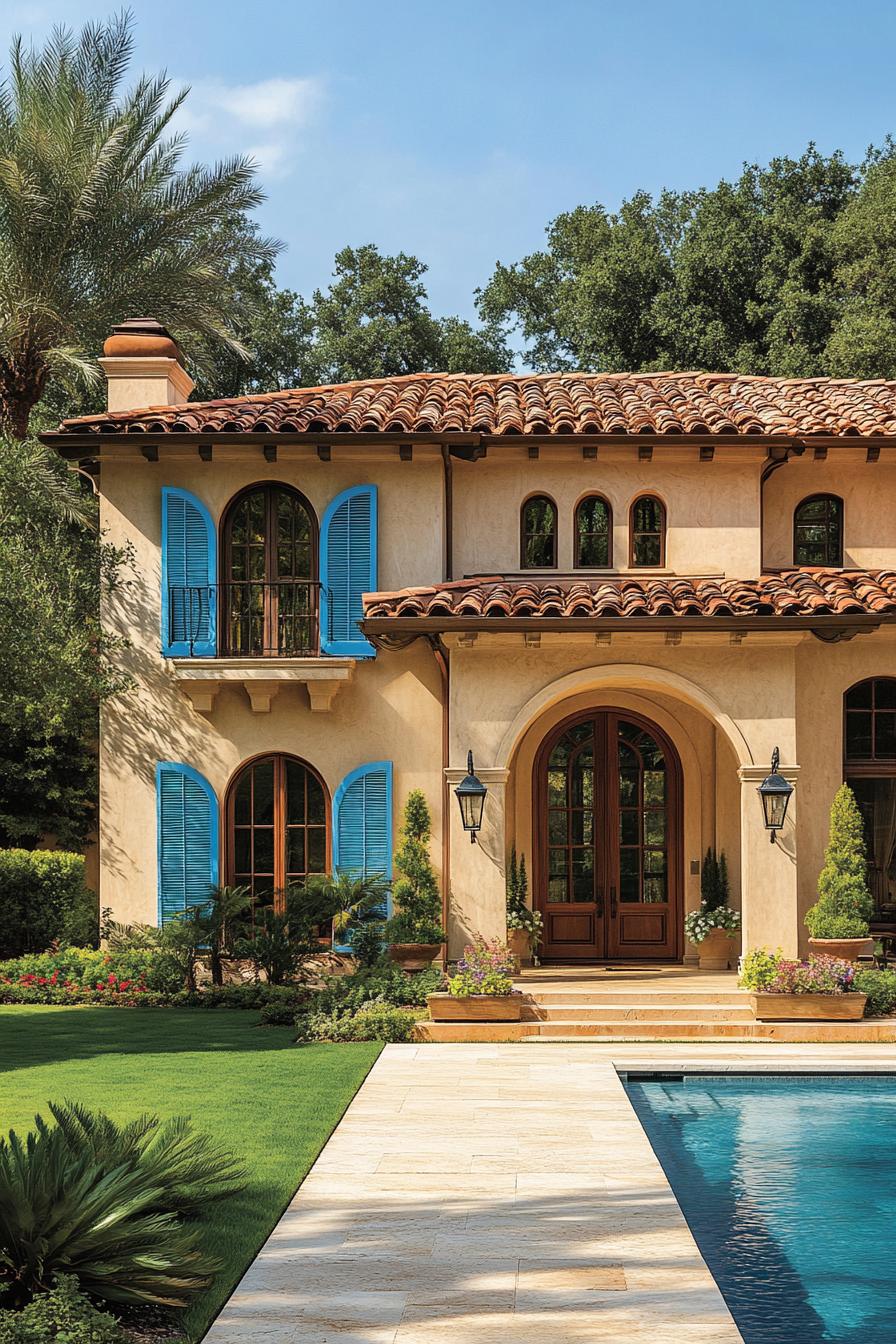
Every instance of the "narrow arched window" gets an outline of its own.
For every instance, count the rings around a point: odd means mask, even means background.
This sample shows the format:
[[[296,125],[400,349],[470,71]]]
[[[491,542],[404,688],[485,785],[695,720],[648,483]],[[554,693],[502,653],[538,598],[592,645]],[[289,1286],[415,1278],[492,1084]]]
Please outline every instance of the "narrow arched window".
[[[269,483],[250,487],[235,498],[226,511],[222,531],[221,651],[231,656],[299,656],[318,652],[317,520],[309,503],[299,492],[282,483]]]
[[[656,567],[665,565],[665,543],[666,517],[664,505],[654,496],[644,495],[633,501],[630,513],[630,563],[632,567]]]
[[[839,497],[832,495],[816,495],[803,500],[794,511],[794,564],[802,566],[842,567],[843,562],[843,502]]]
[[[896,767],[896,678],[865,679],[848,690],[844,697],[844,757],[847,764],[856,763],[884,762]]]
[[[579,502],[575,514],[575,567],[609,567],[612,562],[612,513],[609,503],[600,496],[590,495]]]
[[[543,568],[555,568],[557,563],[557,511],[554,502],[547,495],[535,495],[525,501],[521,511],[521,557],[520,564],[522,569]]]
[[[328,871],[329,845],[329,805],[326,789],[319,775],[299,758],[278,754],[257,758],[243,767],[231,783],[226,803],[226,879],[229,884],[248,886],[255,905],[281,905],[282,895],[290,885]]]

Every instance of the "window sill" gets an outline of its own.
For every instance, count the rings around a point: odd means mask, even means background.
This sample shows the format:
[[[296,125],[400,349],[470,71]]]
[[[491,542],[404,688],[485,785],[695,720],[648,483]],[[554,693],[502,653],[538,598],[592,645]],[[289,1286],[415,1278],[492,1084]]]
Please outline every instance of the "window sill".
[[[328,657],[238,658],[176,658],[168,661],[176,682],[198,713],[208,715],[213,712],[215,700],[222,687],[241,687],[248,697],[253,713],[270,713],[272,701],[283,690],[296,685],[305,686],[312,712],[329,712],[340,688],[351,680],[356,662],[353,658]]]

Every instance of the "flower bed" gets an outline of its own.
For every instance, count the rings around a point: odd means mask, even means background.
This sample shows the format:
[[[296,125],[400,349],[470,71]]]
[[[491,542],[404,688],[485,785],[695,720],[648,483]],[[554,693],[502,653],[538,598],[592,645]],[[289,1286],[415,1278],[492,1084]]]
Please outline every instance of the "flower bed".
[[[806,962],[787,958],[758,948],[743,958],[739,982],[740,986],[751,991],[751,1007],[758,1020],[837,1020],[862,1018],[866,996],[855,988],[855,968],[850,962],[826,956],[810,956]]]

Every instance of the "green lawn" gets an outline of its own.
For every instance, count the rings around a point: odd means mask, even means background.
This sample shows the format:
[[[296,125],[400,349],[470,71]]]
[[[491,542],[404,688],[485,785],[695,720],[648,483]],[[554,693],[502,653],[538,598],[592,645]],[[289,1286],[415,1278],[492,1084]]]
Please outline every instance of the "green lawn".
[[[48,1100],[75,1099],[124,1121],[148,1110],[164,1116],[184,1115],[242,1157],[250,1171],[250,1185],[243,1194],[213,1206],[207,1224],[207,1243],[225,1263],[211,1291],[193,1305],[184,1318],[189,1339],[200,1339],[302,1180],[379,1053],[380,1044],[293,1045],[290,1028],[258,1027],[255,1012],[158,1009],[0,1007],[0,1130],[26,1130]]]

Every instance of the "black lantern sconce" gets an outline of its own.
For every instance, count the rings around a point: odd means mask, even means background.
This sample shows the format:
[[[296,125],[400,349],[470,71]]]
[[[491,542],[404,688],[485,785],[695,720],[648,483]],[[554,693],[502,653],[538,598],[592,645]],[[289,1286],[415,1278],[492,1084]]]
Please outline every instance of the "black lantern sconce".
[[[770,833],[770,842],[775,843],[776,835],[783,827],[790,798],[794,791],[793,787],[779,772],[779,764],[780,758],[779,749],[775,746],[771,762],[771,772],[757,789],[762,803],[765,827]]]
[[[472,751],[468,751],[467,774],[455,790],[461,813],[463,829],[470,833],[471,843],[476,843],[476,834],[481,828],[485,800],[488,790],[476,776],[474,770]]]

